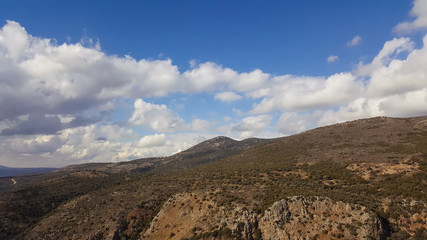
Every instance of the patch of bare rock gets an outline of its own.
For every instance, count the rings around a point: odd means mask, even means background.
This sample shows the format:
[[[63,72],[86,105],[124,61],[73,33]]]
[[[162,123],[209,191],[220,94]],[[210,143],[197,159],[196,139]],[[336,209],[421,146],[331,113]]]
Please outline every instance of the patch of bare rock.
[[[268,240],[297,239],[383,239],[384,229],[380,220],[374,213],[370,212],[363,206],[341,202],[337,202],[325,197],[313,197],[293,196],[276,202],[262,213],[257,213],[240,206],[218,206],[215,201],[193,193],[186,193],[176,195],[167,201],[161,210],[153,220],[148,230],[144,233],[141,239],[260,239]]]

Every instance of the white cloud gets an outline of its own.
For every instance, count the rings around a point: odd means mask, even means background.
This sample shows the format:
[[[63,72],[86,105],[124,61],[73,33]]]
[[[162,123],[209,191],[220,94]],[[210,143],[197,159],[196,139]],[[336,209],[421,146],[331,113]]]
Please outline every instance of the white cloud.
[[[422,28],[426,28],[427,26],[427,1],[423,0],[414,0],[414,5],[411,11],[411,15],[415,18],[413,21],[399,23],[394,29],[396,32],[401,33],[405,33],[413,31]]]
[[[337,61],[339,58],[339,57],[335,55],[331,55],[327,58],[327,62],[330,63]]]
[[[193,119],[191,123],[186,125],[186,130],[189,131],[207,131],[211,129],[212,127],[212,123],[208,121],[200,119]]]
[[[7,21],[7,23],[0,31],[0,43],[3,48],[1,51],[5,56],[16,60],[24,54],[30,40],[26,33],[24,28],[20,26],[17,22],[11,21]]]
[[[244,139],[259,136],[264,129],[269,126],[273,116],[267,115],[257,115],[255,116],[250,116],[243,119],[238,123],[234,123],[227,126],[220,126],[217,130],[224,133],[229,136],[239,139]]]
[[[366,118],[376,116],[383,116],[383,113],[378,107],[380,99],[367,99],[362,97],[357,99],[347,104],[342,105],[337,111],[331,110],[327,110],[319,120],[319,125],[323,126],[335,123],[358,119],[362,118]]]
[[[146,102],[141,99],[137,99],[134,103],[134,112],[132,116],[129,120],[132,124],[144,126],[148,126],[156,131],[163,132],[171,132],[176,131],[182,129],[185,124],[184,120],[180,118],[164,105],[158,105]]]
[[[400,53],[412,51],[414,43],[408,38],[394,38],[394,39],[386,42],[381,50],[378,55],[374,58],[372,62],[368,64],[359,63],[357,71],[358,76],[366,76],[370,75],[374,72],[393,61]]]
[[[325,125],[352,120],[363,118],[366,118],[378,116],[401,117],[407,117],[427,115],[427,88],[422,89],[401,94],[397,94],[383,97],[373,98],[363,98],[363,97],[344,105],[336,111],[330,110],[326,111],[319,121],[319,125]]]
[[[346,99],[338,96],[337,99],[341,99],[323,110],[317,110],[314,115],[302,113],[300,108],[294,109],[288,107],[284,104],[280,106],[272,97],[269,101],[264,100],[254,108],[265,106],[265,108],[287,110],[292,112],[283,113],[278,122],[277,127],[280,132],[284,134],[292,133],[293,128],[301,131],[311,127],[319,126],[363,118],[378,116],[405,117],[427,115],[427,69],[424,64],[427,60],[427,34],[423,40],[424,44],[422,48],[418,49],[414,49],[414,43],[408,38],[396,38],[386,42],[381,50],[375,58],[368,64],[362,64],[361,62],[355,72],[355,75],[347,73],[348,81],[347,83],[351,83],[350,79],[354,79],[353,83],[359,87],[354,88],[357,93]],[[344,92],[336,88],[330,88],[329,94],[334,95]],[[312,111],[320,108],[316,106],[307,109]],[[300,96],[315,96],[317,95],[302,94]],[[348,87],[349,92],[353,87]],[[286,98],[281,98],[283,103]],[[365,82],[363,85],[361,81]]]
[[[189,64],[191,68],[193,68],[197,66],[197,61],[194,59],[193,59],[189,61]]]
[[[289,135],[299,133],[316,126],[319,120],[323,113],[319,111],[312,113],[305,113],[287,112],[283,113],[280,117],[278,121],[276,126],[280,133],[285,135]]]
[[[11,141],[6,143],[10,143],[9,148],[17,153],[22,154],[36,154],[49,153],[55,151],[63,144],[64,140],[59,137],[55,135],[40,135],[31,139],[27,139],[20,141]]]
[[[13,119],[22,115],[31,113],[68,114],[106,106],[112,99],[126,97],[131,98],[139,96],[163,96],[172,91],[177,91],[179,83],[178,79],[179,73],[177,67],[172,65],[171,60],[136,60],[130,57],[107,56],[97,48],[86,48],[79,43],[56,45],[54,41],[30,36],[17,22],[9,21],[0,31],[0,77],[2,84],[0,91],[0,101],[11,103],[0,108],[0,120],[7,119]]]
[[[0,158],[4,164],[15,166],[62,166],[70,164],[80,163],[92,161],[110,161],[116,154],[122,144],[113,137],[121,135],[128,140],[136,139],[134,133],[130,130],[111,125],[107,127],[91,125],[90,126],[80,127],[64,130],[56,135],[25,135],[13,136],[1,139],[2,143],[0,146]],[[104,141],[98,141],[100,136],[103,136]],[[127,136],[122,135],[126,132]],[[111,136],[109,133],[113,133]]]
[[[34,166],[62,166],[90,162],[115,162],[124,161],[147,157],[162,156],[167,156],[189,148],[194,145],[215,136],[211,134],[191,133],[167,134],[158,134],[148,135],[140,138],[131,130],[113,125],[107,127],[103,126],[90,125],[62,131],[59,135],[19,136],[14,136],[3,139],[0,148],[0,157],[2,164],[10,166],[19,166],[23,167]],[[103,136],[103,141],[98,141],[99,136]],[[125,138],[122,142],[119,138]]]
[[[367,92],[370,96],[384,96],[418,90],[427,87],[427,69],[425,64],[427,59],[427,35],[424,39],[424,44],[423,48],[415,50],[412,49],[413,43],[408,39],[399,39],[401,44],[397,44],[394,47],[387,50],[388,54],[384,54],[384,49],[389,43],[397,41],[396,39],[386,43],[378,56],[374,59],[372,63],[367,65],[369,69],[374,69],[369,72],[370,79]],[[404,51],[408,51],[410,52],[406,58],[401,60],[396,58],[388,59],[391,52],[401,52]],[[387,61],[377,60],[380,58],[387,58]],[[366,66],[362,66],[361,69],[365,70]]]
[[[252,114],[266,113],[273,110],[290,111],[298,111],[333,106],[353,99],[359,95],[364,89],[363,83],[359,81],[350,73],[339,73],[331,76],[326,79],[322,78],[285,76],[273,78],[274,82],[269,87],[267,94],[260,103],[254,105],[253,109],[251,111]]]
[[[223,102],[232,102],[238,100],[242,98],[241,96],[233,92],[222,92],[215,95],[215,99],[217,99]]]
[[[115,99],[165,96],[170,93],[197,93],[221,91],[229,92],[236,91],[246,91],[257,89],[266,82],[269,76],[258,69],[247,73],[239,73],[229,68],[224,68],[212,62],[208,62],[197,65],[193,62],[193,68],[182,73],[179,72],[177,66],[173,65],[171,60],[137,60],[129,56],[122,57],[116,56],[109,56],[102,52],[98,41],[94,42],[87,38],[84,42],[89,42],[89,47],[85,47],[81,43],[56,45],[56,41],[30,36],[18,22],[8,21],[0,31],[0,77],[2,85],[0,89],[0,102],[9,102],[0,106],[0,121],[9,121],[13,125],[18,127],[22,125],[20,121],[15,120],[24,115],[32,114],[66,116],[77,119],[77,113],[92,111],[113,111]],[[168,122],[168,127],[174,128],[174,124],[180,125],[180,119],[175,117],[176,123]],[[37,133],[40,129],[27,129],[27,133]],[[21,128],[10,132],[22,133]],[[152,125],[156,130],[165,127]]]
[[[141,138],[139,142],[139,146],[144,147],[148,147],[161,146],[165,144],[166,137],[165,134],[155,134],[153,135],[148,135]]]
[[[358,98],[341,104],[338,110],[327,110],[318,123],[322,125],[368,117],[381,116],[404,117],[427,115],[427,69],[425,64],[427,60],[427,34],[423,40],[424,44],[422,48],[418,49],[413,49],[413,42],[407,38],[394,39],[385,43],[383,48],[373,60],[370,64],[359,64],[357,71],[358,74],[367,78],[366,90],[360,94]],[[409,52],[406,57],[399,57],[399,53]]]
[[[261,70],[257,69],[253,71],[248,73],[242,73],[235,79],[232,80],[230,84],[229,88],[233,90],[242,92],[243,91],[249,91],[258,89],[266,84],[269,78],[270,78],[270,74],[263,73]]]
[[[220,90],[224,89],[227,84],[231,82],[238,77],[238,73],[230,68],[224,68],[214,63],[210,62],[206,62],[198,65],[198,67],[187,71],[182,74],[183,79],[187,84],[183,90],[187,92],[199,92]]]
[[[359,44],[360,44],[360,43],[362,40],[363,39],[359,36],[354,36],[352,40],[347,42],[347,46],[355,46]]]
[[[160,132],[192,131],[200,131],[209,130],[212,124],[205,120],[199,119],[195,119],[190,123],[186,125],[185,121],[172,111],[164,104],[159,105],[145,102],[145,101],[141,99],[137,99],[134,103],[134,111],[131,118],[130,117],[129,122],[135,125],[144,126],[150,127],[153,130]]]
[[[189,70],[181,73],[170,59],[162,60],[137,60],[129,56],[110,56],[101,51],[99,42],[92,43],[92,47],[84,47],[81,43],[56,45],[55,41],[31,36],[17,22],[9,21],[0,31],[0,121],[0,160],[13,166],[15,161],[21,162],[28,166],[57,166],[92,161],[121,161],[144,157],[168,155],[187,148],[194,144],[219,134],[241,139],[256,136],[276,136],[280,134],[291,134],[321,125],[360,118],[382,115],[402,117],[427,114],[427,35],[422,47],[416,50],[414,42],[408,38],[396,38],[386,42],[372,62],[358,64],[354,72],[338,73],[323,77],[284,75],[273,76],[258,69],[244,73],[209,62],[198,64],[193,61]],[[222,123],[206,121],[193,116],[187,122],[166,105],[146,102],[142,99],[173,94],[197,94],[206,93],[217,93],[214,98],[224,101],[234,101],[245,98],[246,103],[254,103],[249,113],[238,109],[232,109],[238,117],[246,116],[238,121],[230,117],[225,117]],[[151,135],[141,136],[127,127],[121,127],[104,120],[110,115],[104,111],[114,111],[124,99],[134,101],[134,110],[128,121],[134,126],[147,127]],[[421,26],[421,2],[416,0],[413,11],[418,18],[409,24]],[[277,110],[280,117],[276,123],[272,122]],[[180,107],[191,110],[192,104],[188,103]]]
[[[414,116],[427,115],[427,86],[420,90],[410,91],[402,94],[398,94],[390,96],[384,99],[381,103],[379,107],[387,116],[402,117]]]
[[[228,89],[228,90],[241,91],[247,91],[254,90],[262,86],[266,82],[270,75],[265,73],[258,69],[248,73],[239,73],[236,71],[229,68],[225,68],[213,62],[208,62],[197,65],[197,69],[194,65],[192,69],[188,70],[181,74],[181,83],[182,83],[180,91],[187,93],[190,92],[210,92]]]

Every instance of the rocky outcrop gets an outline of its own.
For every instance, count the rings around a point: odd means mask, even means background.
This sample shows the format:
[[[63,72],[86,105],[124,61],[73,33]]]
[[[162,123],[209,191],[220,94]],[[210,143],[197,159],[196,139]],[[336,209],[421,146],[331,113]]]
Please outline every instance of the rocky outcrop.
[[[348,239],[381,239],[384,232],[380,219],[376,217],[373,213],[368,211],[363,206],[333,201],[327,198],[317,197],[308,197],[294,196],[274,203],[270,208],[266,210],[259,224],[264,240],[295,239],[309,238],[320,239],[327,239],[333,236]]]
[[[333,201],[329,198],[293,196],[276,202],[261,215],[238,206],[230,207],[218,206],[212,198],[208,200],[202,196],[188,193],[176,195],[166,203],[151,224],[150,228],[143,234],[143,239],[183,239],[198,236],[204,239],[213,239],[219,235],[223,238],[278,240],[285,239],[329,239],[333,237],[347,239],[382,239],[384,232],[380,219],[376,217],[374,213],[367,211],[363,206]]]
[[[248,239],[253,239],[255,234],[256,234],[258,229],[259,229],[258,221],[259,217],[255,212],[246,210],[240,211],[237,208],[235,212],[237,215],[233,221],[230,221],[234,223],[231,227],[232,231],[232,235],[239,238]]]

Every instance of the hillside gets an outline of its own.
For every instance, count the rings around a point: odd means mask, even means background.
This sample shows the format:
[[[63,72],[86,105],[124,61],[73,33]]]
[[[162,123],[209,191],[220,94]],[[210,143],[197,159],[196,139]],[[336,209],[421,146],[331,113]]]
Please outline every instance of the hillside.
[[[123,174],[151,172],[159,172],[163,173],[172,172],[194,167],[232,155],[244,150],[267,142],[272,140],[254,138],[238,141],[225,137],[218,137],[205,141],[177,154],[167,157],[145,158],[116,163],[90,163],[67,166],[59,169],[46,169],[45,174],[37,174],[25,175],[13,174],[8,167],[8,177],[0,177],[0,192],[16,189],[29,183],[36,183],[43,180],[56,178],[65,175],[85,171],[91,171],[102,172],[106,174]],[[10,177],[13,177],[15,181],[11,182]],[[0,172],[3,170],[0,167]],[[33,173],[31,171],[27,173]]]
[[[323,127],[292,136],[268,140],[252,139],[237,141],[223,137],[214,138],[178,154],[169,157],[137,160],[124,163],[74,166],[56,172],[55,176],[18,187],[14,190],[5,192],[0,196],[0,239],[247,239],[427,239],[426,227],[427,215],[427,117],[401,119],[377,117]]]

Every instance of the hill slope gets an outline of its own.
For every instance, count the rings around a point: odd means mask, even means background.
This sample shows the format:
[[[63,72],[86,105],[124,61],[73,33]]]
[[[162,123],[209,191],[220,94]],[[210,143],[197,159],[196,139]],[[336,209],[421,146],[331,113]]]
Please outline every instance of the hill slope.
[[[0,239],[162,239],[166,238],[174,239],[276,239],[285,237],[291,239],[311,238],[316,239],[387,239],[426,239],[427,201],[427,117],[398,119],[380,117],[360,120],[324,127],[288,137],[253,143],[249,140],[237,143],[230,139],[220,137],[168,158],[162,158],[161,163],[140,173],[126,171],[117,173],[95,170],[74,172],[52,179],[25,186],[18,190],[4,193],[0,197]]]

